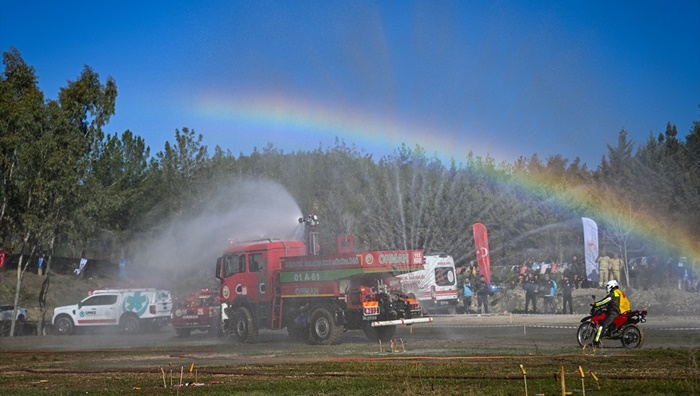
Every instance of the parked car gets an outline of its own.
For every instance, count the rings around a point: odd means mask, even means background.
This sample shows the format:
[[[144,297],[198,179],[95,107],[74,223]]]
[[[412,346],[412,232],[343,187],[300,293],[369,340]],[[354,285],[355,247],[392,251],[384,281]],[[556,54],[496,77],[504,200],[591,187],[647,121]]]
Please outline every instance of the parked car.
[[[52,322],[59,335],[70,335],[77,329],[92,328],[110,326],[117,326],[124,332],[128,334],[137,334],[145,327],[157,329],[169,323],[171,319],[172,301],[170,291],[151,288],[140,288],[136,289],[103,289],[91,291],[90,295],[77,304],[54,308],[54,313]]]
[[[0,320],[12,320],[12,314],[14,309],[14,305],[0,305]],[[16,320],[21,321],[28,319],[29,316],[27,310],[21,307],[17,307],[17,313]]]

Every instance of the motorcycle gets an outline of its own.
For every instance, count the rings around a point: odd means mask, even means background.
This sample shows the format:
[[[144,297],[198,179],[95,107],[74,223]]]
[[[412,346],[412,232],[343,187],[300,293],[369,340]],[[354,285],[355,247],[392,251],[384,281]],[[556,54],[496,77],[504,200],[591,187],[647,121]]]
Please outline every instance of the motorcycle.
[[[610,339],[615,340],[619,339],[625,348],[639,348],[643,344],[644,338],[642,330],[637,324],[646,322],[647,311],[640,311],[636,310],[620,314],[606,330],[604,329],[600,339]],[[592,307],[589,315],[580,320],[582,322],[577,331],[577,341],[581,347],[592,344],[598,327],[605,317],[605,307]],[[592,296],[594,301],[596,296]]]

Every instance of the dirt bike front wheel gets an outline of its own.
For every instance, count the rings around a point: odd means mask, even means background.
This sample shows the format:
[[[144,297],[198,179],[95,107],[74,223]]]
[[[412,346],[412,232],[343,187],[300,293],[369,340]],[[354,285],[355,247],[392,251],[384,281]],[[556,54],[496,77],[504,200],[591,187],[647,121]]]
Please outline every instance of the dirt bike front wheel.
[[[596,326],[591,322],[583,322],[579,327],[577,331],[577,340],[580,346],[588,345],[593,342],[596,330]]]

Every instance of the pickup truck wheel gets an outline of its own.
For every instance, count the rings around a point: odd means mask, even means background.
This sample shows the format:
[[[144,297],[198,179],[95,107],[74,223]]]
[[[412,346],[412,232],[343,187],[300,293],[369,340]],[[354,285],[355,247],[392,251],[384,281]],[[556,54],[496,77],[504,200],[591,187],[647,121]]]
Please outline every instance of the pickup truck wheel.
[[[120,327],[123,333],[131,335],[138,334],[140,330],[140,323],[138,318],[132,315],[126,315],[122,317],[120,323]]]
[[[69,317],[61,316],[56,320],[55,327],[56,331],[58,335],[69,335],[73,333],[74,327],[73,321]]]
[[[342,336],[343,328],[335,323],[334,317],[326,307],[318,307],[310,314],[310,343],[317,345],[329,345],[336,344]]]
[[[363,327],[363,331],[369,340],[373,342],[378,342],[380,339],[384,344],[390,340],[394,337],[396,330],[396,326],[387,326],[373,327],[367,322]]]
[[[257,340],[258,331],[254,323],[252,315],[248,309],[244,307],[240,307],[234,311],[234,314],[232,320],[232,335],[236,341],[244,343],[253,343]]]

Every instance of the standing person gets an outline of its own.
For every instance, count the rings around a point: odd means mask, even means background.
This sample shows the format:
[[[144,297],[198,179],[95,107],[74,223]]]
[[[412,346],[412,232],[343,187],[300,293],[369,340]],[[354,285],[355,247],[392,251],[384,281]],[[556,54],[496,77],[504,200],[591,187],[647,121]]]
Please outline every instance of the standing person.
[[[630,262],[629,273],[630,286],[636,289],[640,288],[639,281],[639,267],[638,263],[639,259],[634,259]]]
[[[607,331],[609,325],[613,323],[614,319],[622,313],[630,311],[630,303],[625,294],[619,289],[619,283],[615,280],[611,280],[604,285],[608,293],[606,297],[599,301],[590,304],[594,307],[606,306],[606,315],[601,324],[597,329],[594,341],[594,345],[599,345],[601,335],[603,331]]]
[[[572,292],[574,288],[573,282],[568,278],[565,277],[563,280],[562,290],[563,300],[563,309],[562,313],[566,315],[566,307],[568,302],[569,310],[569,314],[573,314],[572,303]]]
[[[554,297],[557,290],[557,285],[554,279],[551,279],[550,274],[545,274],[544,284],[546,289],[545,290],[545,295],[543,296],[544,304],[544,313],[555,313],[554,301]]]
[[[598,284],[599,288],[604,288],[604,285],[608,282],[609,278],[610,264],[610,259],[606,253],[604,249],[596,260],[599,266],[599,280]]]
[[[38,269],[37,274],[39,275],[43,275],[43,267],[45,260],[45,255],[46,254],[42,253],[38,260],[37,267],[38,265]]]
[[[473,293],[472,290],[472,285],[470,281],[469,277],[468,277],[464,279],[463,288],[463,302],[465,310],[465,314],[469,314],[470,313],[470,309],[472,302],[472,297]]]
[[[622,260],[619,255],[618,253],[614,253],[612,258],[610,260],[609,258],[610,270],[609,276],[613,279],[617,280],[621,279]]]
[[[523,285],[523,287],[525,290],[525,313],[528,313],[529,303],[532,302],[533,310],[532,312],[534,313],[537,311],[536,306],[537,290],[538,286],[533,274],[529,272],[528,276]]]
[[[564,279],[568,279],[572,285],[574,285],[575,288],[575,281],[576,277],[572,265],[567,265],[564,269],[562,277],[562,282]]]
[[[477,302],[479,313],[482,313],[489,314],[488,303],[489,288],[484,275],[480,275],[479,279],[476,283]],[[482,304],[483,306],[483,312],[482,309]]]
[[[574,283],[576,288],[583,287],[583,282],[586,278],[586,270],[585,265],[579,262],[577,255],[573,255],[571,265],[572,271],[574,275]]]

